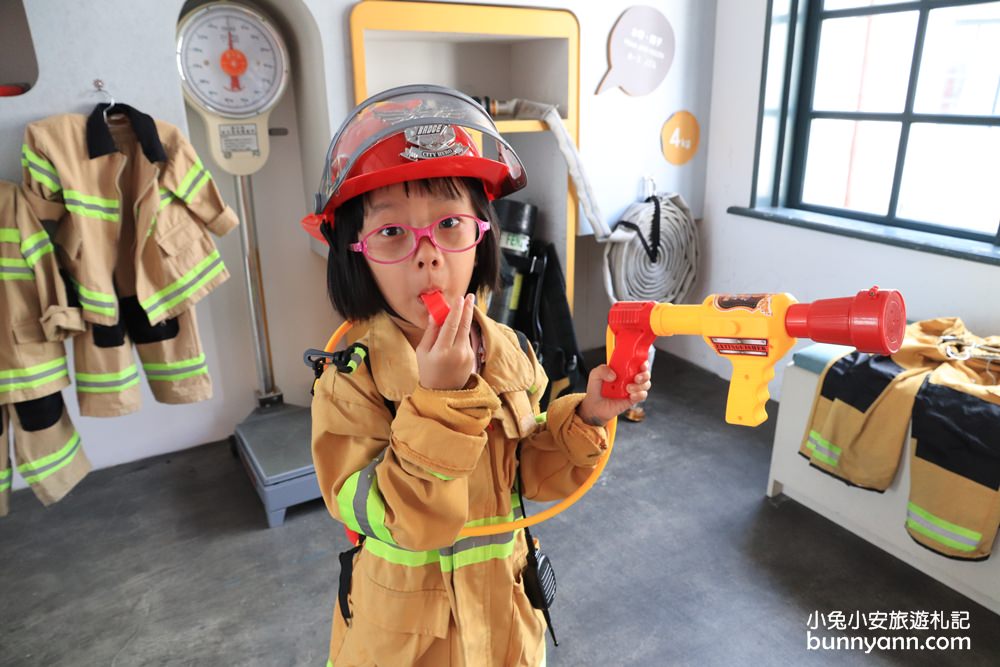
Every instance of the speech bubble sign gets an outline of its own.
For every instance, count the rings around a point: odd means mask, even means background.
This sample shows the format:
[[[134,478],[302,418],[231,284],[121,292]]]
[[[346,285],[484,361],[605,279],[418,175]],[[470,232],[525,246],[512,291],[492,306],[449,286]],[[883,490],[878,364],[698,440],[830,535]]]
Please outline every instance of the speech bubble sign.
[[[675,36],[669,21],[659,10],[648,6],[633,6],[623,12],[614,25],[608,41],[609,68],[594,94],[599,94],[610,88],[619,87],[630,95],[638,96],[650,93],[662,82],[672,64],[675,48]]]

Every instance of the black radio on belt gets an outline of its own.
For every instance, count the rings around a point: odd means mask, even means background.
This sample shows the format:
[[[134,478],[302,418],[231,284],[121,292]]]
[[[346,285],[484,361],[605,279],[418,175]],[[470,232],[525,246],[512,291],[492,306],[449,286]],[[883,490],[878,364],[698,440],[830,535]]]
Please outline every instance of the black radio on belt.
[[[526,593],[534,608],[547,611],[554,600],[556,592],[556,579],[550,559],[538,549],[528,530],[525,529],[526,540],[528,544],[528,564],[523,574],[523,580]]]
[[[524,532],[527,548],[527,563],[522,575],[522,579],[526,595],[533,607],[542,611],[555,647],[558,643],[550,617],[549,609],[555,598],[556,590],[556,579],[553,567],[549,558],[539,550],[537,544],[526,526]],[[519,494],[523,488],[520,472],[520,445],[518,445],[517,454],[518,464],[516,468],[517,483]],[[522,516],[526,517],[525,499],[522,494],[521,501]]]

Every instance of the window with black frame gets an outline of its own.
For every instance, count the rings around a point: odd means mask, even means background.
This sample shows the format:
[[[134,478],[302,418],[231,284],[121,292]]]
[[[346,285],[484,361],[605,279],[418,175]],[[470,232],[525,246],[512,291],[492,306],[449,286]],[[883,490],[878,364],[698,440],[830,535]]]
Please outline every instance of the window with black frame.
[[[855,226],[866,239],[881,234],[889,242],[896,237],[939,236],[953,249],[962,239],[995,255],[1000,243],[1000,2],[950,0],[770,0],[757,144],[758,152],[751,209],[772,207],[879,225]]]

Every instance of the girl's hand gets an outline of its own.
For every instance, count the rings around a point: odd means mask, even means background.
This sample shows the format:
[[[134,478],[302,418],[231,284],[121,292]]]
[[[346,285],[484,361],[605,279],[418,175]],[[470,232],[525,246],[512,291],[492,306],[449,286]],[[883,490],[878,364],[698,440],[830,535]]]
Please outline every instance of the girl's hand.
[[[651,385],[647,361],[642,364],[640,371],[633,379],[633,384],[626,385],[626,390],[630,396],[626,399],[609,399],[601,396],[601,386],[604,381],[613,381],[616,377],[615,372],[607,365],[603,364],[593,369],[589,374],[585,399],[577,406],[577,414],[589,424],[596,426],[602,426],[611,419],[640,402],[646,399]]]
[[[470,335],[475,299],[474,294],[470,294],[453,304],[443,324],[439,327],[428,312],[428,323],[423,336],[416,350],[419,384],[427,389],[448,390],[462,389],[467,383],[475,367],[475,356],[471,346]]]

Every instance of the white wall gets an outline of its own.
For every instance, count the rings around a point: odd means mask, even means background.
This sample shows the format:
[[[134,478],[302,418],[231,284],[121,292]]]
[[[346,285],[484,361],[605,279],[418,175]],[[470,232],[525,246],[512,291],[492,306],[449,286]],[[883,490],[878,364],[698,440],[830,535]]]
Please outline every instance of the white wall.
[[[973,332],[984,335],[1000,332],[1000,311],[996,306],[995,286],[1000,279],[998,267],[727,214],[727,206],[749,204],[753,168],[755,132],[760,83],[766,0],[720,0],[717,13],[705,214],[701,227],[705,250],[701,278],[690,301],[696,302],[713,293],[742,292],[789,292],[802,302],[837,296],[848,296],[873,285],[901,290],[906,300],[908,318],[916,320],[944,316],[960,316]],[[710,351],[700,338],[660,339],[658,345],[728,378],[731,365]],[[778,397],[784,363],[779,363],[775,380],[770,385],[772,396]]]
[[[308,209],[330,135],[353,104],[348,19],[353,2],[346,0],[257,0],[285,31],[292,54],[293,83],[271,118],[271,126],[288,128],[288,136],[271,138],[271,161],[254,178],[259,239],[276,380],[289,402],[307,404],[310,375],[300,359],[305,347],[321,347],[338,321],[326,302],[324,261],[312,252],[297,222]],[[606,218],[613,221],[639,194],[639,177],[652,174],[662,190],[679,190],[694,203],[700,201],[704,173],[714,2],[699,0],[665,0],[654,3],[672,22],[678,40],[674,61],[664,82],[648,96],[632,97],[617,89],[593,95],[607,68],[607,37],[617,17],[633,3],[565,0],[544,6],[573,11],[581,25],[581,150]],[[200,119],[185,108],[174,61],[175,29],[184,0],[98,0],[86,3],[68,3],[57,0],[25,0],[25,10],[37,58],[38,82],[30,92],[17,98],[0,98],[0,179],[20,181],[20,141],[26,123],[62,112],[88,113],[104,98],[95,92],[91,81],[100,77],[119,100],[185,129],[231,205],[235,204],[231,179],[211,163]],[[256,378],[237,232],[216,241],[233,277],[198,306],[198,318],[216,394],[211,401],[185,406],[158,405],[144,386],[141,412],[113,419],[80,418],[72,388],[63,392],[90,459],[97,469],[225,438],[253,408]],[[600,283],[597,247],[589,237],[582,237],[577,252],[577,319],[583,348],[602,345],[608,305]],[[679,108],[700,113],[703,143],[697,158],[680,169],[667,164],[660,152],[659,131],[668,117]],[[512,0],[509,5],[536,6],[535,2]]]
[[[652,175],[660,192],[679,192],[688,201],[696,218],[701,217],[705,207],[705,176],[707,165],[707,146],[710,136],[709,115],[716,0],[661,0],[653,3],[577,1],[565,1],[562,6],[576,13],[581,29],[580,94],[580,129],[579,150],[603,217],[610,224],[617,222],[626,208],[641,196],[641,176]],[[636,4],[647,4],[658,9],[670,21],[676,40],[674,60],[664,80],[649,95],[634,97],[617,88],[594,95],[598,85],[608,69],[607,38],[620,13]],[[576,255],[574,320],[578,341],[582,350],[604,347],[609,302],[602,279],[603,247],[596,243],[582,215],[578,217],[584,235],[577,238]],[[687,109],[696,115],[701,128],[701,144],[693,160],[679,167],[668,163],[661,152],[660,133],[662,126],[674,112]],[[503,4],[534,4],[525,2]]]

